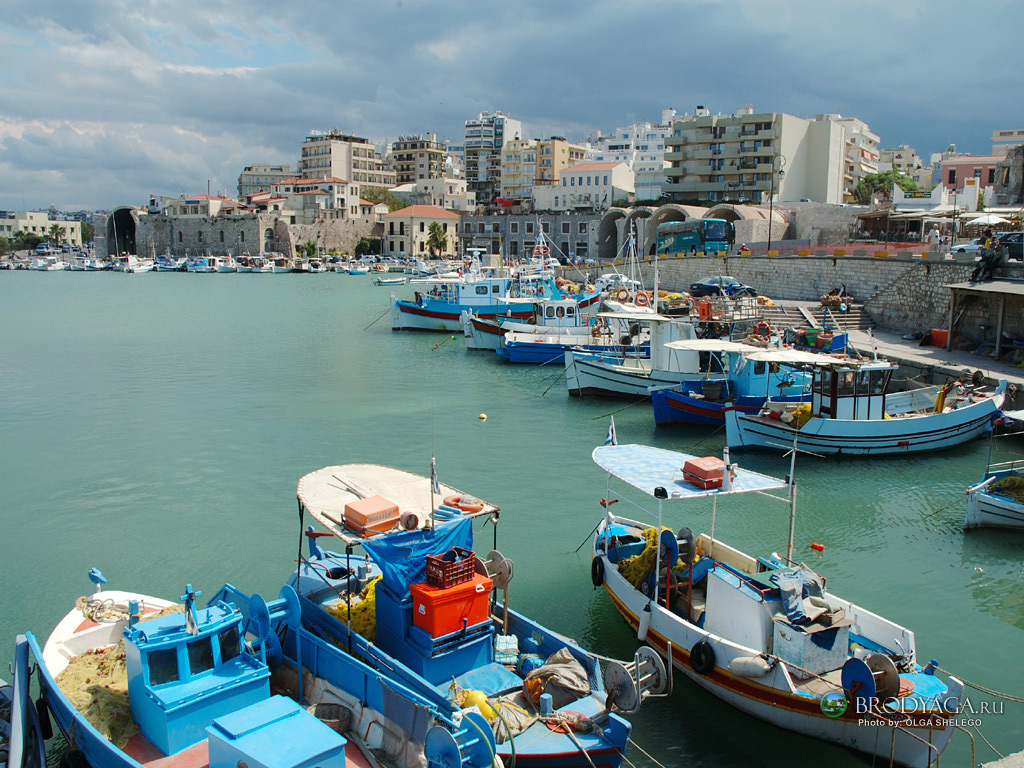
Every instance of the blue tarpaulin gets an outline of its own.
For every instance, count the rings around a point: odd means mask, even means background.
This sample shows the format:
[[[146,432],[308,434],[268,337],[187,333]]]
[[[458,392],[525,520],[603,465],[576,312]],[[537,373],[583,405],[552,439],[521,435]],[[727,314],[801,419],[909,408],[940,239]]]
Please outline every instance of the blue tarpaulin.
[[[404,597],[410,595],[409,585],[425,581],[427,555],[442,556],[453,547],[472,549],[473,535],[471,518],[462,518],[448,522],[438,523],[434,529],[395,532],[365,540],[362,544],[368,555],[381,570],[383,583],[397,595]]]

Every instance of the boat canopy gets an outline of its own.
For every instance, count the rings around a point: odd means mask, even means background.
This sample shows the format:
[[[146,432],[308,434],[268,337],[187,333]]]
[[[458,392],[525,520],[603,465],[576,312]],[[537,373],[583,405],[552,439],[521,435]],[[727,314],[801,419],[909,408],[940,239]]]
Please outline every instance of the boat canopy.
[[[717,339],[685,339],[665,343],[666,348],[677,350],[692,351],[751,353],[763,351],[763,348],[739,342]]]
[[[683,466],[686,461],[698,457],[674,451],[636,444],[598,446],[591,454],[596,464],[624,482],[648,495],[656,498],[655,488],[665,488],[668,499],[682,499],[757,491],[764,491],[787,487],[785,482],[773,477],[737,468],[729,490],[718,488],[703,489],[685,480],[683,474]]]
[[[599,312],[596,317],[600,318],[615,319],[628,321],[645,322],[649,323],[654,322],[680,322],[680,318],[651,313],[611,312]]]
[[[768,348],[766,349],[759,349],[747,356],[750,360],[795,365],[808,365],[813,367],[830,368],[864,368],[869,366],[880,367],[891,367],[891,363],[879,361],[868,364],[860,361],[790,348]]]

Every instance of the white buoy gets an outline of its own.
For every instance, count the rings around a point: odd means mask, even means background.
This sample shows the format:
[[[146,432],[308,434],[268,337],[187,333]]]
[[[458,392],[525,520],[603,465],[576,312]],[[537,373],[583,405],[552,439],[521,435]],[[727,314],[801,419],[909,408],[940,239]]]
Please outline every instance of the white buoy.
[[[478,417],[480,421],[485,421],[487,420],[487,416],[485,413],[481,413]]]
[[[639,619],[639,625],[637,635],[638,639],[642,642],[646,640],[652,614],[650,604],[649,602],[641,612]]]

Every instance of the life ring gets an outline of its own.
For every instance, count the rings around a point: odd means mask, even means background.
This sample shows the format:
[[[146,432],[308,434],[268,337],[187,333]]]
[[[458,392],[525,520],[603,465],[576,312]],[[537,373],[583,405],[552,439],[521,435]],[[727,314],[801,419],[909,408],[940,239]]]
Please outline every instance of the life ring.
[[[550,250],[547,245],[542,244],[534,246],[533,253],[534,256],[539,256],[544,257],[550,255]]]
[[[635,298],[635,302],[638,306],[642,307],[646,307],[649,303],[649,299],[646,293],[642,292],[638,292]]]
[[[692,311],[695,305],[694,299],[692,297],[688,297],[684,300],[683,305],[688,311]]]
[[[463,496],[459,495],[454,495],[443,498],[444,504],[448,506],[456,508],[464,512],[481,512],[484,508],[484,502],[474,499],[470,501],[471,497],[465,497],[465,502]]]
[[[757,322],[755,326],[755,331],[756,335],[766,338],[771,335],[771,329],[770,324],[766,321],[762,320]]]
[[[604,575],[604,567],[600,556],[593,557],[591,572],[593,587],[599,587],[603,583]]]
[[[701,640],[693,646],[690,652],[690,662],[691,666],[697,673],[705,676],[711,673],[715,666],[715,653],[713,647],[705,640]]]
[[[627,289],[623,288],[624,289],[620,289],[616,295],[618,300],[623,302],[629,299],[630,295]]]

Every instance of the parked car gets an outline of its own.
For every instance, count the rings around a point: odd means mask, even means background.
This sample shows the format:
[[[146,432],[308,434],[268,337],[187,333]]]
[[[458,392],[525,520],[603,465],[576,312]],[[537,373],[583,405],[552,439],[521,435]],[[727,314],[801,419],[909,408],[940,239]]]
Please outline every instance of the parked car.
[[[757,291],[752,287],[744,284],[730,276],[715,276],[704,278],[697,282],[692,283],[689,290],[690,294],[695,297],[710,296],[757,296]]]
[[[984,248],[984,238],[979,237],[969,241],[964,241],[952,244],[950,250],[954,253],[968,253],[979,254]]]
[[[1006,247],[1008,259],[1024,260],[1024,249],[1021,248],[1024,246],[1024,232],[1018,231],[1000,234],[998,237],[1000,244]]]

